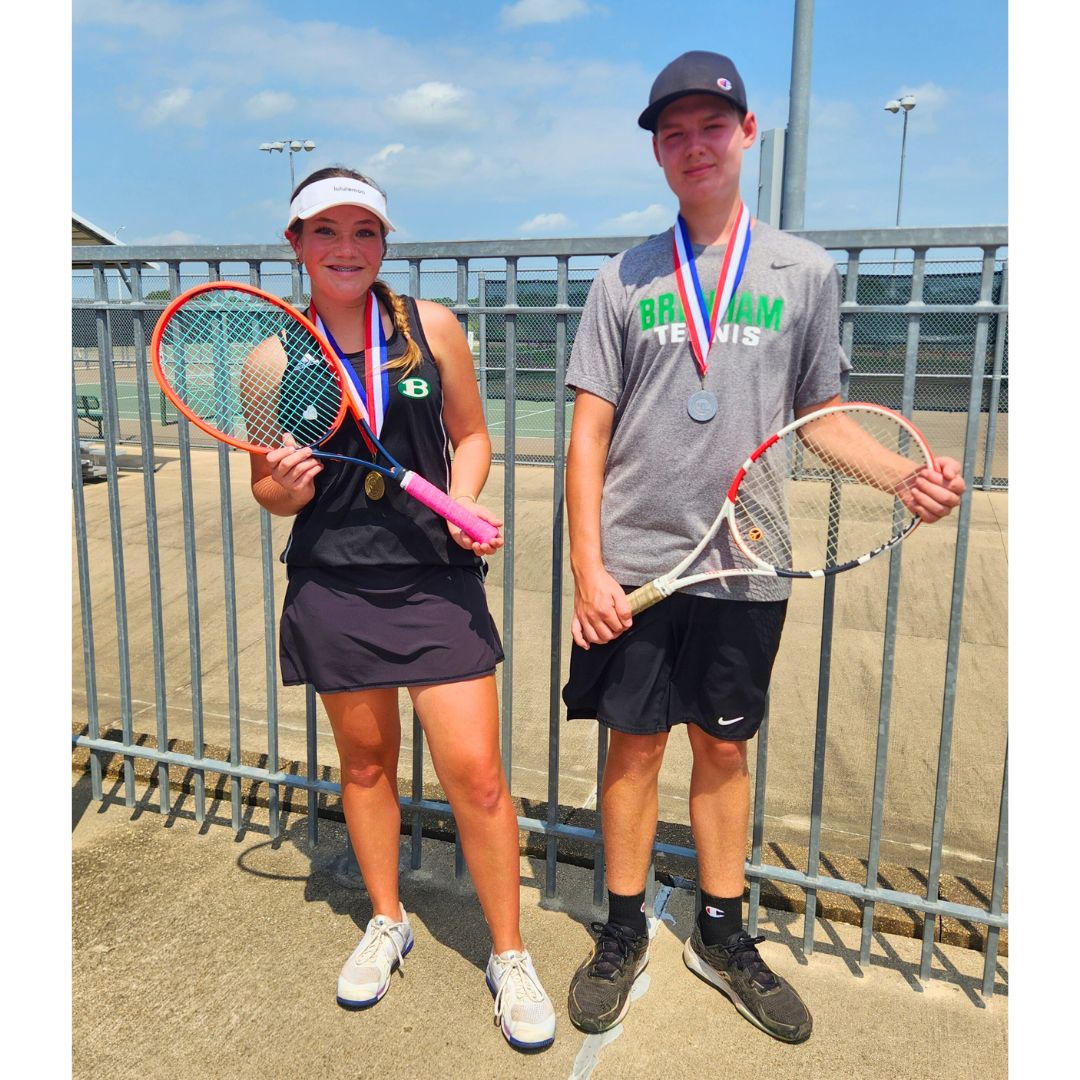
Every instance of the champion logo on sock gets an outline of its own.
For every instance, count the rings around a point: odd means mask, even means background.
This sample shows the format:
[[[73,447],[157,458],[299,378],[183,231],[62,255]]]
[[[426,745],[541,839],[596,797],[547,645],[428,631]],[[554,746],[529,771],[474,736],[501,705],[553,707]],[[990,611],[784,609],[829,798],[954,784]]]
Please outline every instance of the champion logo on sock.
[[[705,913],[711,918],[723,918],[723,912],[720,910],[714,907],[706,905],[704,908]]]

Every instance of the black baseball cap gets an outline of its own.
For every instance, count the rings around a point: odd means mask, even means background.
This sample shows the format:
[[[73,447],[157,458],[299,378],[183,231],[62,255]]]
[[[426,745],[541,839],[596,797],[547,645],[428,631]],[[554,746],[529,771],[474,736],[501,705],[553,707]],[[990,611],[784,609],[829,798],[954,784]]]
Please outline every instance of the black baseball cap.
[[[692,51],[683,54],[666,66],[656,78],[651,89],[648,107],[643,111],[638,120],[639,127],[655,133],[658,117],[665,107],[681,97],[700,93],[713,94],[729,101],[744,114],[748,111],[745,89],[741,78],[732,60],[725,56],[707,51]]]

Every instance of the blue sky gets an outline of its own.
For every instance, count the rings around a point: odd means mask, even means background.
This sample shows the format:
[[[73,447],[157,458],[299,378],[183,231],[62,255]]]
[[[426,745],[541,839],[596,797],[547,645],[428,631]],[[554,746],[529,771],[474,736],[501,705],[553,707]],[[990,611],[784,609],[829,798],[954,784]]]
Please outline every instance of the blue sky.
[[[223,0],[209,3],[150,0],[75,0],[72,9],[72,209],[127,242],[238,243],[279,241],[289,193],[288,155],[259,153],[259,143],[288,138],[311,139],[318,150],[295,156],[297,179],[326,163],[346,163],[365,170],[387,189],[399,240],[643,234],[667,227],[676,207],[636,120],[659,68],[685,50],[704,47],[734,56],[762,129],[786,125],[794,3],[790,0],[747,3],[593,3],[588,0],[435,3],[401,0],[392,4]],[[883,110],[885,100],[910,91],[919,101],[909,120],[903,220],[908,226],[1007,223],[1007,6],[1003,1],[883,3],[817,0],[815,11],[806,227],[888,227],[895,219],[902,119]],[[744,198],[756,206],[757,148],[744,160]]]

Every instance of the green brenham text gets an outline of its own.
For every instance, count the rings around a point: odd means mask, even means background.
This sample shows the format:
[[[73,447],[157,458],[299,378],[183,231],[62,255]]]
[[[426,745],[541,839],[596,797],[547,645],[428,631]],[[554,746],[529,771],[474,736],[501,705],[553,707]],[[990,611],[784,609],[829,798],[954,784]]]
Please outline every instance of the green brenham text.
[[[746,326],[755,326],[775,331],[780,331],[784,303],[783,299],[741,292],[736,294],[729,303],[723,321]],[[667,324],[686,322],[677,293],[662,293],[657,299],[645,298],[640,301],[641,330],[648,331]],[[715,295],[715,289],[706,296],[707,309],[711,311]]]

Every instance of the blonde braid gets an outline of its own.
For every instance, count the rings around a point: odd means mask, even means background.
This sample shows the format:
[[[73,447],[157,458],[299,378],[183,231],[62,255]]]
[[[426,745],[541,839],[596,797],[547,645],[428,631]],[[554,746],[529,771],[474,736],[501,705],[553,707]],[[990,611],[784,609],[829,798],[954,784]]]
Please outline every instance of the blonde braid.
[[[386,364],[386,370],[402,368],[404,377],[421,364],[422,360],[419,346],[411,335],[407,306],[404,298],[398,295],[383,280],[376,280],[372,286],[378,298],[388,309],[397,330],[407,341],[407,349],[402,356]]]

